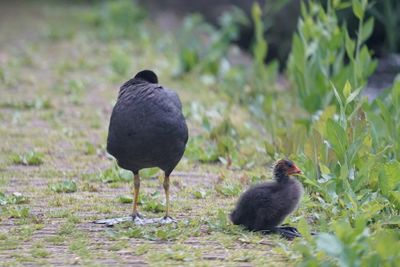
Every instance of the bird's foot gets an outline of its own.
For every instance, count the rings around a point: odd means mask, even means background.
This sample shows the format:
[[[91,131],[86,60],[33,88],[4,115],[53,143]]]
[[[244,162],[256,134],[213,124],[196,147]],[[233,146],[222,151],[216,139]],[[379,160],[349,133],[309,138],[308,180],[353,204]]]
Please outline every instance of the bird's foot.
[[[137,213],[136,214],[132,214],[131,216],[131,220],[133,221],[135,225],[145,225],[147,223],[147,219],[144,218],[141,214]]]
[[[266,230],[262,230],[261,233],[266,234],[278,233],[279,234],[283,237],[289,240],[291,240],[295,238],[296,237],[302,237],[302,236],[295,227],[287,226],[282,226],[278,227],[274,227],[273,229]]]
[[[275,227],[273,230],[273,232],[278,233],[283,237],[288,239],[291,240],[297,237],[302,237],[302,236],[299,232],[295,227],[287,226],[283,226],[279,227]]]
[[[93,223],[100,224],[104,224],[108,227],[112,227],[117,224],[124,222],[133,222],[136,226],[141,226],[149,224],[165,224],[176,223],[176,220],[168,216],[167,216],[160,218],[150,218],[148,219],[142,216],[142,215],[138,213],[127,217],[116,218],[106,219],[102,219],[94,221]]]
[[[169,216],[165,216],[159,219],[159,224],[164,224],[177,223],[177,220]]]
[[[104,224],[108,227],[113,227],[113,226],[122,222],[131,221],[132,219],[132,217],[130,216],[126,217],[116,218],[106,219],[102,219],[94,221],[93,223],[98,224]]]
[[[148,221],[150,220],[145,219],[143,216],[138,213],[137,214],[125,217],[116,218],[106,219],[102,219],[94,221],[93,223],[100,224],[104,224],[108,227],[112,227],[117,224],[124,222],[132,221],[137,225],[145,225],[143,224],[153,223],[153,221],[149,222]]]

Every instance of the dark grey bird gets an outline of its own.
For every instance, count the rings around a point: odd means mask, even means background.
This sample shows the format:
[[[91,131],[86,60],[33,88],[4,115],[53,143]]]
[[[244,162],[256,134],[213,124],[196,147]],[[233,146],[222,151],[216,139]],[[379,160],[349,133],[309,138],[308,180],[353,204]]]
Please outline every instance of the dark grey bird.
[[[296,228],[288,226],[277,227],[283,222],[286,217],[296,209],[303,194],[303,187],[299,181],[291,177],[291,175],[300,174],[301,170],[291,161],[286,159],[282,159],[275,164],[273,173],[275,181],[263,183],[253,186],[242,194],[235,208],[230,216],[232,222],[237,225],[242,225],[249,230],[254,231],[261,231],[265,233],[279,233],[285,237],[291,239],[300,235]]]
[[[107,143],[107,151],[116,158],[118,165],[123,168],[132,171],[134,175],[134,198],[132,219],[139,223],[142,219],[137,207],[140,184],[139,171],[144,168],[157,167],[163,170],[165,174],[163,185],[166,197],[166,212],[164,220],[173,220],[169,214],[169,193],[170,175],[182,157],[188,140],[188,130],[185,119],[182,113],[182,104],[177,94],[173,91],[158,84],[158,78],[152,70],[142,70],[136,76],[123,84],[120,89],[117,101],[113,109],[110,121]]]

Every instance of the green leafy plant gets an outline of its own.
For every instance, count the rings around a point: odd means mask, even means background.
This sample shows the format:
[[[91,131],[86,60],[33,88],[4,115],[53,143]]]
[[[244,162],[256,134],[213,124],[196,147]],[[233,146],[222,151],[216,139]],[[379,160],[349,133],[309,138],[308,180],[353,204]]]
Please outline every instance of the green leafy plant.
[[[367,1],[352,0],[354,13],[359,21],[358,35],[356,40],[351,39],[345,26],[340,27],[337,17],[336,12],[342,8],[348,6],[348,2],[336,1],[328,1],[326,10],[321,4],[314,1],[309,1],[308,4],[302,4],[301,9],[302,17],[299,21],[298,26],[298,31],[293,38],[292,49],[288,63],[288,74],[296,86],[297,95],[301,106],[311,114],[323,108],[332,103],[334,96],[330,82],[341,89],[345,84],[347,79],[354,88],[364,87],[368,77],[373,71],[376,65],[376,61],[372,60],[371,55],[368,49],[364,44],[371,34],[374,24],[372,17],[364,22],[365,14],[367,7]],[[349,64],[344,60],[349,58]]]
[[[0,103],[0,107],[5,108],[10,108],[22,110],[37,109],[49,109],[53,107],[53,106],[50,100],[45,98],[35,98],[37,99],[17,102],[15,101],[8,101]]]
[[[29,165],[29,166],[40,165],[43,163],[43,154],[32,150],[24,154],[14,154],[11,156],[11,160],[14,164]]]
[[[395,81],[390,93],[385,96],[375,99],[371,105],[363,105],[366,110],[366,115],[372,127],[372,139],[375,149],[382,149],[387,148],[387,152],[390,158],[394,158],[399,159],[400,155],[400,145],[398,141],[400,137],[400,130],[399,126],[400,120],[400,81]]]
[[[15,192],[10,195],[7,195],[1,192],[0,193],[0,205],[15,204],[25,204],[29,202],[29,199],[25,196],[18,192]]]
[[[182,28],[178,35],[178,46],[179,68],[175,74],[180,75],[192,71],[196,71],[203,74],[208,74],[217,77],[223,73],[223,66],[231,42],[237,38],[239,31],[239,25],[244,25],[248,23],[247,17],[239,8],[234,8],[229,12],[225,12],[221,17],[219,22],[220,26],[218,30],[204,21],[200,15],[192,15],[185,18],[183,24]]]
[[[3,207],[2,209],[2,213],[6,214],[8,217],[13,218],[28,218],[30,214],[30,211],[28,207],[23,207],[14,206],[10,207]]]
[[[112,54],[111,63],[111,67],[113,71],[117,76],[119,78],[126,77],[131,64],[131,59],[128,57],[126,55],[123,51],[115,50],[113,50],[111,54]]]
[[[101,38],[106,39],[114,38],[141,37],[143,33],[140,26],[146,16],[146,13],[144,9],[134,1],[126,0],[117,0],[119,1],[103,2],[96,5],[96,8],[89,10],[83,17],[85,22],[97,29],[95,32],[99,34]]]
[[[130,171],[119,168],[117,164],[115,162],[112,167],[101,172],[96,176],[96,179],[100,179],[102,182],[106,183],[127,182],[132,182],[133,180],[133,173]]]
[[[128,203],[132,203],[133,202],[133,198],[132,196],[124,195],[119,195],[121,196],[117,196],[119,197],[117,198],[119,202],[124,204]]]
[[[152,212],[159,213],[165,211],[165,207],[161,202],[161,198],[160,193],[156,191],[157,192],[151,193],[153,194],[141,195],[140,198],[140,203],[142,206],[143,210]]]
[[[366,227],[366,222],[362,219],[358,219],[353,226],[344,220],[340,220],[332,224],[333,233],[324,233],[320,234],[314,239],[308,237],[308,242],[304,241],[298,241],[296,247],[302,254],[303,260],[300,266],[320,266],[322,265],[331,266],[332,264],[342,266],[391,266],[400,259],[395,252],[399,249],[398,242],[400,236],[396,231],[390,230],[384,230],[378,233],[373,234]],[[390,249],[386,244],[391,244]]]
[[[57,193],[72,193],[77,191],[77,185],[74,181],[70,180],[66,180],[64,181],[49,185],[50,190]]]

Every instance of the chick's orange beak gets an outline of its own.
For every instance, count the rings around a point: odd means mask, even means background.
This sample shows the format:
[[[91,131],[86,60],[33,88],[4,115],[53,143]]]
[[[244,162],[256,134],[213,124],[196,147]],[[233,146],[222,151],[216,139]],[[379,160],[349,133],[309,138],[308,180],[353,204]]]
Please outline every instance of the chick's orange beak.
[[[296,174],[301,174],[302,172],[298,167],[294,165],[293,168],[291,168],[288,172],[289,175]]]

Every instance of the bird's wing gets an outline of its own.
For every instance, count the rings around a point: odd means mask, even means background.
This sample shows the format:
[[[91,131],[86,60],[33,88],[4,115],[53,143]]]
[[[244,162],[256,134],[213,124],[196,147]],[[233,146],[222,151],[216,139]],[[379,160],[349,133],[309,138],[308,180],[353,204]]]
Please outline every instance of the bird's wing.
[[[182,105],[178,95],[176,92],[170,89],[166,88],[164,88],[166,93],[169,98],[175,105],[176,106],[181,110],[182,110]]]

